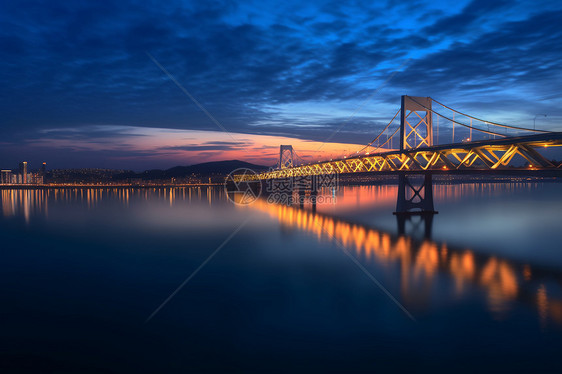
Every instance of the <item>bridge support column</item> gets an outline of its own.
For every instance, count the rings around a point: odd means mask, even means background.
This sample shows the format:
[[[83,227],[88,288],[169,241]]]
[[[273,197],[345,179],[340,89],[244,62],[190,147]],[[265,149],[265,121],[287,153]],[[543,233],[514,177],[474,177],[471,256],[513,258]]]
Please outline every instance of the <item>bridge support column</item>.
[[[415,185],[411,177],[405,173],[399,173],[399,179],[398,192],[396,210],[393,214],[398,215],[409,215],[432,214],[438,213],[434,210],[432,177],[431,173],[425,173],[423,182],[420,187]]]

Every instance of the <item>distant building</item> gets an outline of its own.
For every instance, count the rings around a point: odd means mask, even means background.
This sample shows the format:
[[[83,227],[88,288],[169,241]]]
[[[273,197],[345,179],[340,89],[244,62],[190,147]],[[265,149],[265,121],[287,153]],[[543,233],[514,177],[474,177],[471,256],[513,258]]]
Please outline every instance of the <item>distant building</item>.
[[[10,170],[1,170],[1,174],[0,183],[5,184],[11,184],[12,182],[12,171]]]
[[[43,184],[44,178],[41,172],[36,172],[38,173],[32,173],[28,174],[28,183],[35,184]]]
[[[28,182],[27,167],[27,163],[26,161],[22,161],[19,166],[20,170],[20,174],[22,178],[20,183],[27,184]]]

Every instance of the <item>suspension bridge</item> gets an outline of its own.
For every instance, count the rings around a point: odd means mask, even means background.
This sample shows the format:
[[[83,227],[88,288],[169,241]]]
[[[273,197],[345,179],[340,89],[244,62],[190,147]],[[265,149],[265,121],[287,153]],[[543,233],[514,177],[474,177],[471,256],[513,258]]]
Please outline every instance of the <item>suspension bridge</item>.
[[[402,96],[400,108],[380,133],[370,142],[353,153],[336,159],[308,163],[298,156],[291,145],[281,145],[278,167],[271,171],[240,177],[246,180],[260,180],[283,179],[335,174],[374,173],[399,174],[399,193],[396,213],[434,213],[431,182],[431,174],[436,172],[449,174],[460,173],[478,173],[483,172],[498,173],[503,170],[531,170],[535,171],[562,170],[562,163],[552,162],[543,153],[546,148],[562,146],[562,132],[553,132],[503,124],[486,120],[456,110],[430,97]],[[450,143],[435,141],[444,138],[443,134],[439,136],[440,121],[442,129],[448,129],[452,134]],[[420,173],[425,175],[423,184],[417,188],[408,176]],[[397,143],[398,147],[393,149],[393,143]]]

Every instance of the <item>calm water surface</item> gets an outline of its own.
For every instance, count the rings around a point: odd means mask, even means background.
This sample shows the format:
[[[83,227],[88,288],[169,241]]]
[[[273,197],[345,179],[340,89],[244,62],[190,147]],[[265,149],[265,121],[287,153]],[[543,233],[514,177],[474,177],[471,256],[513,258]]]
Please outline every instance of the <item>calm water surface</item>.
[[[525,183],[471,183],[434,186],[437,214],[432,221],[415,218],[399,224],[393,214],[397,187],[392,185],[351,187],[323,192],[323,203],[301,207],[276,205],[260,200],[248,206],[229,204],[221,188],[1,190],[0,231],[1,334],[0,368],[3,372],[58,373],[295,372],[382,372],[406,370],[474,372],[557,371],[562,343],[562,184],[529,182]],[[162,307],[162,303],[219,247],[219,251]]]

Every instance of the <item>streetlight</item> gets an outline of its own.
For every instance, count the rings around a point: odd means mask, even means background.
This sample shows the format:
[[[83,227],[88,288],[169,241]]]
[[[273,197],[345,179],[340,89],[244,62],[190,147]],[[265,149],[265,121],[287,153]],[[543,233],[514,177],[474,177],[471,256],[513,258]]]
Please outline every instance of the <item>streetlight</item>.
[[[536,119],[538,116],[542,116],[547,117],[547,114],[536,114],[534,118],[534,129],[536,129]]]

